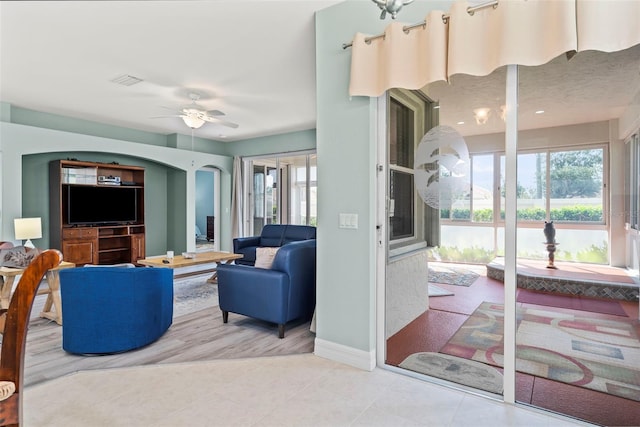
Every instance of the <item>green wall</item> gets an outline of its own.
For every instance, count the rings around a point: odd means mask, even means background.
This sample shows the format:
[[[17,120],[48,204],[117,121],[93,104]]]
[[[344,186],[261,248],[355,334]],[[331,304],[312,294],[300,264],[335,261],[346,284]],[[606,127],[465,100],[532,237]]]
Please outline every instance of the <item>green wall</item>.
[[[167,209],[168,213],[167,230],[167,239],[166,246],[168,250],[173,250],[177,255],[187,250],[185,238],[186,234],[186,206],[187,202],[185,193],[186,181],[186,172],[174,169],[167,170]]]
[[[317,338],[345,348],[351,348],[375,355],[376,326],[375,297],[376,240],[375,229],[376,151],[377,143],[374,100],[367,97],[349,97],[348,90],[350,71],[351,51],[342,49],[342,44],[352,40],[356,32],[379,35],[391,21],[378,19],[381,11],[370,2],[354,0],[338,4],[320,11],[316,15],[317,139],[318,171],[318,237]],[[414,23],[422,21],[431,9],[448,10],[452,2],[448,1],[413,2],[403,9],[398,18],[401,22]],[[338,229],[339,213],[356,213],[359,218],[359,229]]]
[[[72,118],[11,106],[11,122],[13,123],[71,132],[130,141],[154,145],[167,146],[167,136],[108,125],[96,122]]]
[[[85,120],[56,115],[18,107],[5,103],[0,103],[0,121],[4,121],[19,124],[88,135],[135,142],[152,145],[169,147],[188,150],[193,150],[201,152],[226,155],[227,143],[198,137],[189,135],[177,134],[162,134],[142,131]]]
[[[145,245],[148,254],[159,254],[166,251],[167,239],[164,234],[156,231],[166,229],[168,215],[167,208],[168,193],[167,188],[168,174],[166,166],[136,158],[123,155],[115,155],[103,153],[71,152],[67,153],[46,153],[23,156],[22,185],[23,190],[22,209],[24,217],[38,216],[42,217],[43,233],[42,240],[35,242],[38,247],[50,247],[49,242],[49,161],[54,160],[72,158],[85,161],[103,162],[107,163],[115,161],[123,165],[141,166],[145,168],[145,224],[147,230],[155,230],[151,232],[147,232]]]
[[[226,154],[232,156],[254,156],[259,155],[311,150],[316,148],[316,132],[314,128],[309,130],[300,131],[277,135],[248,139],[240,141],[229,142],[226,150]]]

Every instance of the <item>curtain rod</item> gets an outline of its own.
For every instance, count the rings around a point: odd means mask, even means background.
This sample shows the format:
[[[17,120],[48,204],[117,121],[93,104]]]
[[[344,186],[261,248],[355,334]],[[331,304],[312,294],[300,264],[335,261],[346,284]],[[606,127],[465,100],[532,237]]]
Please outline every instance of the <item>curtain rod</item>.
[[[467,13],[472,16],[474,15],[475,11],[483,9],[489,7],[497,8],[499,0],[494,0],[475,6],[466,8]],[[419,23],[408,25],[403,27],[403,31],[408,34],[410,30],[420,27],[426,28],[426,20]],[[364,39],[367,44],[376,39],[385,37],[384,33],[373,36]],[[446,24],[450,17],[451,16],[447,14],[443,14],[442,17],[443,22]],[[348,43],[343,43],[342,48],[346,49],[353,46],[353,42]]]

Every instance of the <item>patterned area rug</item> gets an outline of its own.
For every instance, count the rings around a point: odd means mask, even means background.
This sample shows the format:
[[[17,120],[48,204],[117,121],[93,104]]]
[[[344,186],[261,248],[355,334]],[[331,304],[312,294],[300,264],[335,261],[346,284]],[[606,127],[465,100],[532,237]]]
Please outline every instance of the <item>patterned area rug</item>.
[[[637,331],[638,320],[613,320],[590,318],[585,315],[561,313],[550,308],[524,308],[517,311],[516,353],[516,371],[595,390],[640,402],[640,342]],[[503,367],[503,305],[483,302],[439,352],[498,366]]]
[[[470,270],[457,267],[448,267],[439,265],[437,266],[430,266],[428,269],[428,282],[432,283],[446,284],[469,287],[479,276],[478,274]]]
[[[495,393],[501,394],[503,390],[503,376],[497,369],[485,364],[466,359],[439,353],[423,352],[412,354],[397,366],[402,368],[465,385]]]
[[[207,308],[217,307],[219,305],[217,284],[207,283],[207,279],[211,278],[211,273],[189,277],[174,280],[174,317],[180,316]]]

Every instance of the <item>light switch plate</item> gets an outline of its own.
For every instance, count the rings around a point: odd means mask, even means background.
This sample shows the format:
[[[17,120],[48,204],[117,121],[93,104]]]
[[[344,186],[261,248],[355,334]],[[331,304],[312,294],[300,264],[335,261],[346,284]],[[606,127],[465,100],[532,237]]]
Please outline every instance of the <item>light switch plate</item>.
[[[350,229],[358,229],[358,214],[344,213],[339,213],[339,228]]]

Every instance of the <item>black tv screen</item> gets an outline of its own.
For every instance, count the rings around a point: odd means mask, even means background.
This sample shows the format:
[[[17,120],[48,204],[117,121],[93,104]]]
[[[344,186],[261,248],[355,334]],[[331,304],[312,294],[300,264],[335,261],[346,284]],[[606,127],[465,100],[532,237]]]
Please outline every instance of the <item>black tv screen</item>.
[[[117,186],[79,186],[69,185],[67,199],[67,221],[68,225],[109,224],[135,223],[137,219],[137,188],[129,188]]]

